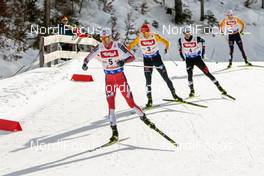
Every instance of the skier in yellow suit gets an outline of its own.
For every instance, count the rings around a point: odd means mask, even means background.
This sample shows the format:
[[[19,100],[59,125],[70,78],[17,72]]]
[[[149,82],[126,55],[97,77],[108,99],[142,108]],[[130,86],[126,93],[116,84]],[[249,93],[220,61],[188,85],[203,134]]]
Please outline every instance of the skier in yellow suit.
[[[141,27],[140,34],[129,44],[128,49],[130,50],[136,46],[137,45],[139,45],[141,49],[143,54],[144,68],[144,72],[146,80],[146,84],[148,103],[147,101],[146,107],[148,108],[152,107],[152,96],[151,87],[152,77],[153,67],[155,67],[166,83],[171,92],[172,95],[174,99],[178,101],[182,101],[182,98],[178,97],[175,91],[175,89],[172,82],[168,76],[166,68],[162,60],[159,52],[160,52],[158,45],[159,42],[164,43],[165,47],[164,53],[166,54],[168,50],[170,45],[169,41],[160,36],[160,35],[156,33],[150,32],[150,28],[148,24],[143,24]]]
[[[235,16],[234,15],[232,10],[229,10],[226,14],[226,18],[221,21],[219,25],[220,25],[220,28],[221,32],[228,35],[229,46],[230,50],[230,56],[228,68],[230,68],[232,65],[233,56],[234,48],[234,43],[236,42],[241,52],[243,57],[246,64],[250,66],[252,65],[248,60],[243,47],[243,43],[240,34],[243,33],[243,32],[245,28],[245,23],[239,18]]]

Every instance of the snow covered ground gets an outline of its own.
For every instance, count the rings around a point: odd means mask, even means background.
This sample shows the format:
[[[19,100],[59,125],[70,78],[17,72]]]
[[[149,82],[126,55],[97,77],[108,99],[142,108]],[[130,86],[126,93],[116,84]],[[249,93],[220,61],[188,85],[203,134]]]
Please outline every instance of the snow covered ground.
[[[106,142],[111,134],[107,118],[107,106],[104,93],[104,74],[102,70],[96,68],[101,65],[93,60],[87,73],[93,75],[95,81],[88,83],[73,82],[69,80],[73,73],[84,73],[81,69],[81,61],[75,60],[57,67],[37,69],[0,81],[0,116],[21,121],[23,131],[18,133],[0,133],[0,175],[7,176],[30,175],[47,176],[62,175],[66,176],[79,175],[91,175],[95,176],[110,175],[141,175],[166,176],[177,175],[192,176],[201,175],[209,176],[213,175],[222,176],[247,176],[251,175],[260,176],[264,174],[264,140],[263,136],[264,132],[263,105],[264,68],[258,68],[236,67],[244,63],[234,63],[234,67],[229,70],[223,70],[228,63],[208,63],[209,68],[228,92],[237,98],[237,102],[229,100],[223,98],[212,83],[195,68],[194,82],[198,96],[190,101],[209,106],[207,109],[186,105],[161,102],[163,98],[171,98],[167,88],[155,70],[153,77],[153,96],[155,104],[161,104],[161,107],[146,112],[148,117],[161,129],[181,145],[176,148],[142,123],[136,115],[132,113],[119,93],[117,97],[117,106],[118,126],[121,139],[126,139],[118,144],[92,152],[87,151]],[[126,66],[127,77],[137,103],[142,106],[146,103],[145,92],[145,82],[142,68]],[[177,67],[171,62],[166,62],[167,69],[179,95],[186,98],[189,92],[186,75],[184,62],[177,62]],[[262,61],[254,64],[264,65]],[[133,64],[142,65],[142,63],[131,63]]]
[[[14,41],[10,39],[5,38],[7,37],[0,36],[0,40],[2,45],[6,45],[4,46],[6,47],[0,48],[0,79],[7,78],[31,69],[36,67],[37,64],[38,66],[38,58],[39,60],[38,50],[31,49],[31,48],[24,52],[17,52],[19,45]],[[22,58],[15,60],[13,54],[14,56],[14,54]]]

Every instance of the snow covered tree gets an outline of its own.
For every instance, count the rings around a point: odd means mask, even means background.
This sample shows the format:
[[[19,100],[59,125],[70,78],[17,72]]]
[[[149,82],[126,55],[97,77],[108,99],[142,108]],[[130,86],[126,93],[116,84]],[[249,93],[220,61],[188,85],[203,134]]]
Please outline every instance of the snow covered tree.
[[[108,2],[108,0],[98,0],[100,4],[101,3],[103,6],[103,11],[108,13],[109,11],[110,13],[113,7],[112,4],[112,1]]]
[[[182,1],[180,0],[175,0],[175,23],[177,24],[182,22],[183,8]]]
[[[205,16],[205,20],[207,21],[207,25],[203,26],[205,27],[207,27],[203,29],[205,30],[204,31],[207,33],[212,33],[212,27],[217,26],[219,23],[215,17],[214,13],[210,10],[208,10]],[[213,36],[215,36],[214,33]]]
[[[174,20],[176,24],[182,24],[184,22],[190,22],[192,14],[192,12],[187,8],[183,9],[183,5],[182,0],[175,0],[174,3],[175,1],[175,6],[173,10],[175,11],[175,16]],[[168,10],[167,8],[167,12],[168,14]]]
[[[245,7],[250,8],[251,5],[257,2],[257,0],[246,0],[244,3]]]
[[[25,0],[25,21],[33,22],[37,22],[41,21],[39,20],[40,14],[41,13],[36,4],[37,0]]]
[[[119,40],[120,36],[120,34],[117,30],[117,22],[118,18],[112,14],[111,18],[110,19],[111,28],[112,32],[112,36],[114,40]]]
[[[217,20],[214,14],[211,10],[208,10],[205,16],[205,18],[207,21],[208,26],[211,27],[218,25],[219,22]]]
[[[82,2],[81,0],[51,0],[52,7],[51,5],[52,9],[53,8],[55,13],[60,11],[61,15],[70,16],[74,16],[78,10],[80,12],[81,8]],[[77,6],[81,7],[78,9]]]
[[[165,0],[159,1],[161,0],[154,0],[155,3],[159,4],[164,7],[165,7]]]
[[[145,15],[146,14],[148,9],[147,2],[143,2],[140,7],[140,11],[142,15]]]
[[[0,4],[0,10],[1,8],[0,14],[1,18],[0,23],[0,35],[2,34],[6,34],[4,33],[8,32],[8,23],[10,23],[10,17],[12,16],[10,12],[12,12],[8,10],[8,7],[7,2],[3,1],[1,1]],[[2,43],[1,44],[2,46]]]
[[[125,38],[124,42],[125,44],[131,42],[132,40],[133,39],[129,37],[132,37],[130,36],[136,34],[136,30],[134,24],[134,19],[132,17],[132,12],[129,12],[127,15],[127,17],[125,21],[125,25],[126,29]]]

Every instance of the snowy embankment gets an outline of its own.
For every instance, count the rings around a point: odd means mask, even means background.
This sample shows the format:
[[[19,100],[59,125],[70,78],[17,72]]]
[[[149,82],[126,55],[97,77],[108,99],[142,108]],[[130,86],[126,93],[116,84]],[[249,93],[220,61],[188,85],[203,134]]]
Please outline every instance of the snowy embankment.
[[[162,35],[171,42],[171,47],[167,56],[164,60],[176,59],[181,61],[178,51],[177,41],[183,35],[176,29],[187,25],[176,25],[173,21],[173,16],[166,14],[166,10],[159,4],[149,0],[147,4],[148,8],[146,14],[142,16],[139,6],[146,1],[142,0],[133,3],[132,1],[130,6],[127,1],[121,0],[117,0],[113,2],[112,16],[117,17],[116,31],[120,33],[121,40],[124,40],[126,31],[126,22],[128,13],[132,13],[132,23],[137,31],[146,19],[151,24],[154,20],[159,23],[159,27],[157,28],[152,27],[152,30]],[[225,12],[228,10],[233,9],[236,16],[240,17],[246,24],[246,28],[244,32],[251,33],[241,37],[244,42],[245,50],[248,56],[249,60],[256,61],[263,61],[263,55],[264,47],[263,43],[264,37],[263,33],[264,27],[264,12],[261,6],[261,2],[259,1],[250,8],[246,8],[244,5],[244,0],[229,1],[215,0],[207,0],[205,3],[205,13],[209,10],[213,12],[217,21],[221,21],[225,16]],[[111,27],[111,14],[103,11],[96,1],[86,1],[83,5],[83,9],[81,13],[78,17],[82,25],[86,27],[93,27],[100,26]],[[229,48],[227,38],[228,37],[217,34],[213,38],[212,34],[201,34],[202,31],[198,30],[198,34],[206,40],[206,52],[208,60],[206,61],[215,62],[228,61],[229,57]],[[192,12],[193,28],[197,25],[200,30],[201,26],[206,25],[206,21],[202,22],[200,20],[200,2],[197,0],[184,0],[183,2]],[[236,45],[234,55],[234,61],[241,61],[242,57],[238,48]],[[174,1],[166,1],[166,7],[174,8]],[[140,56],[140,52],[138,48],[137,55]],[[135,34],[134,36],[130,36],[131,39],[135,38]]]
[[[170,98],[170,94],[167,88],[155,70],[153,77],[153,96],[155,105],[161,103],[160,107],[146,112],[148,117],[161,129],[180,144],[179,149],[173,146],[152,130],[145,126],[127,106],[119,93],[116,100],[118,124],[121,139],[129,138],[118,144],[91,153],[87,151],[106,142],[111,134],[107,118],[107,106],[104,93],[104,76],[103,71],[95,68],[100,66],[98,62],[92,61],[88,73],[93,75],[95,82],[87,83],[70,82],[71,73],[81,73],[81,61],[75,60],[58,67],[36,69],[8,79],[1,80],[0,89],[0,111],[1,117],[13,118],[22,122],[23,132],[8,134],[0,134],[1,141],[0,150],[0,174],[9,176],[26,175],[50,176],[59,175],[69,176],[76,175],[91,175],[95,176],[108,175],[141,175],[147,171],[147,175],[159,176],[160,175],[169,176],[174,174],[188,176],[200,175],[235,176],[263,175],[264,157],[264,147],[263,90],[264,82],[263,78],[264,68],[253,68],[236,67],[223,71],[222,69],[226,67],[226,63],[208,63],[209,68],[228,92],[237,98],[237,101],[232,101],[222,98],[213,84],[196,69],[194,80],[198,97],[190,100],[197,103],[208,105],[208,109],[179,104],[170,104],[162,102],[162,98]],[[146,103],[143,69],[126,66],[126,73],[136,101],[141,106]],[[188,94],[188,89],[184,62],[177,62],[177,68],[172,62],[166,62],[168,73],[172,78],[178,94],[185,98]],[[264,65],[262,61],[254,64]],[[235,63],[236,66],[243,63]],[[141,65],[143,63],[132,63]]]
[[[10,39],[8,39],[0,35],[0,39],[2,43],[2,45],[6,45],[1,47],[3,47],[4,48],[0,48],[0,80],[9,77],[11,77],[18,74],[37,67],[38,65],[39,55],[38,50],[35,50],[31,48],[25,51],[17,52],[20,49],[18,44],[14,41]]]

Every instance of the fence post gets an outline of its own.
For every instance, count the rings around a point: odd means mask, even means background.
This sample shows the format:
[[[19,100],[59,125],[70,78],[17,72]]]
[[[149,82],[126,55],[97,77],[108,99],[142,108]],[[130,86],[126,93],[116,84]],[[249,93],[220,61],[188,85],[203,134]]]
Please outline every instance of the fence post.
[[[54,60],[54,65],[57,65],[59,63],[59,59],[55,59],[57,60]]]
[[[45,64],[44,57],[44,36],[40,36],[39,48],[40,52],[39,57],[39,67],[44,67],[44,62]]]
[[[51,67],[52,62],[48,62],[47,65],[47,67]]]
[[[47,53],[50,53],[51,52],[51,48],[49,44],[49,46],[47,46],[46,50],[47,48]],[[47,63],[47,67],[51,67],[52,63],[52,61],[51,61]]]

